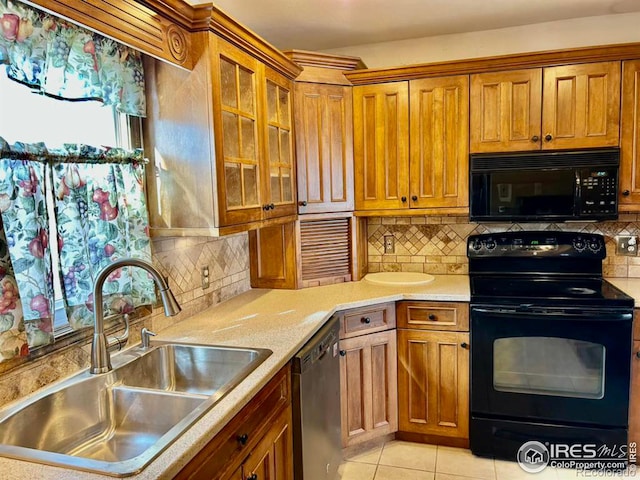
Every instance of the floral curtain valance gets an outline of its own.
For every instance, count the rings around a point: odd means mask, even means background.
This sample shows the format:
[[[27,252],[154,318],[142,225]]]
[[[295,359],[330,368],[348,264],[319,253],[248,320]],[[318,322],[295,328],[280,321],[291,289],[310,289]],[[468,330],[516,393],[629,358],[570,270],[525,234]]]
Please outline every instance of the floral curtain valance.
[[[37,89],[43,93],[69,100],[100,100],[106,105],[114,105],[120,112],[137,116],[145,116],[144,78],[141,54],[130,48],[85,29],[16,1],[0,0],[0,64],[8,64],[7,74],[13,79]]]

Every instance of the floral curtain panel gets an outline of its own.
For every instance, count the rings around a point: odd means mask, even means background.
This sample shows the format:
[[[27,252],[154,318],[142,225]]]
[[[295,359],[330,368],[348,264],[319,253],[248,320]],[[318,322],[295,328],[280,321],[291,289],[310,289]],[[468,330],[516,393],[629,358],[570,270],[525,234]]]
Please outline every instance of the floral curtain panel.
[[[107,151],[85,147],[69,146],[65,154],[73,161],[54,164],[53,169],[53,184],[56,206],[55,210],[59,241],[61,273],[69,323],[76,329],[93,325],[93,280],[101,269],[115,260],[124,257],[134,257],[151,261],[151,255],[146,202],[144,192],[144,167],[140,150],[131,154],[120,150],[112,149]],[[130,313],[137,305],[150,304],[154,302],[154,287],[152,279],[141,269],[127,267],[114,271],[104,284],[105,314]]]
[[[22,306],[14,273],[8,250],[7,240],[0,220],[0,362],[19,356],[25,356],[29,352],[26,332],[24,326]]]
[[[114,105],[120,112],[137,116],[145,116],[144,78],[141,54],[130,48],[85,29],[16,1],[0,0],[0,64],[8,64],[7,74],[13,79],[30,86],[46,94],[70,100],[100,99],[106,105]]]
[[[43,144],[8,144],[0,137],[0,213],[3,227],[0,231],[0,361],[28,353],[28,348],[53,342],[54,289],[48,225],[49,221],[45,196],[48,190],[54,196],[61,283],[69,324],[76,329],[93,326],[93,279],[102,268],[118,258],[133,257],[151,261],[147,208],[144,191],[144,165],[141,149],[131,153],[120,149],[106,149],[67,144],[64,149],[47,150]],[[129,313],[137,306],[151,304],[155,301],[153,281],[144,270],[126,267],[112,272],[104,286],[105,314]]]
[[[54,296],[49,242],[48,219],[45,195],[45,165],[41,160],[45,150],[42,144],[27,145],[17,144],[11,148],[0,138],[0,210],[11,266],[5,265],[8,272],[13,271],[21,302],[24,325],[19,324],[23,321],[15,316],[19,314],[16,307],[12,308],[14,326],[7,329],[19,332],[23,327],[26,332],[29,346],[34,347],[51,343],[53,339],[53,304]],[[10,285],[3,282],[3,294],[16,295]],[[12,319],[5,317],[7,324]],[[5,350],[5,346],[1,345],[0,350]],[[20,354],[26,353],[21,347]]]

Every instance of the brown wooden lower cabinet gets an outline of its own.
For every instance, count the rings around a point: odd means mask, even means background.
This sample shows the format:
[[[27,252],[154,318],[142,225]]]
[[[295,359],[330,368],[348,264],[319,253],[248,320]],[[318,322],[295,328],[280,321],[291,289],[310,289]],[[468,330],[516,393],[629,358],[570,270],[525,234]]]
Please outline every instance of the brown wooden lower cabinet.
[[[449,443],[453,445],[463,445],[468,442],[469,420],[469,332],[450,332],[398,329],[398,393],[399,437],[438,443]]]
[[[397,377],[396,330],[389,330],[340,340],[341,356],[340,364],[341,372],[341,398],[342,446],[346,447],[367,441],[397,431]]]
[[[293,480],[293,460],[291,418],[291,407],[283,411],[259,444],[253,450],[249,455],[243,466],[243,480]],[[236,473],[230,479],[237,478]]]
[[[291,386],[291,368],[289,364],[280,371],[189,463],[176,475],[175,479],[206,480],[293,480]]]

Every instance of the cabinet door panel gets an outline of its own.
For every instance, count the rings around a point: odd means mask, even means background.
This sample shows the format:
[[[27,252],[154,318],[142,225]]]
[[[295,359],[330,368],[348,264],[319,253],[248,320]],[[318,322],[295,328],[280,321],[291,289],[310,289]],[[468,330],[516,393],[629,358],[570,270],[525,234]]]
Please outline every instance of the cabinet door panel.
[[[470,104],[470,149],[472,153],[537,150],[540,148],[540,136],[542,89],[542,69],[527,69],[516,71],[489,73],[471,75]]]
[[[408,207],[409,172],[408,155],[409,114],[408,105],[408,85],[405,81],[394,83],[354,87],[354,150],[356,210],[399,208]]]
[[[214,130],[216,140],[216,165],[218,176],[218,193],[220,226],[234,225],[262,219],[261,194],[260,190],[261,174],[258,151],[259,142],[257,101],[259,97],[259,85],[264,69],[255,59],[217,37],[211,37],[212,51],[216,52],[212,61],[213,81]]]
[[[621,211],[640,211],[640,60],[623,62],[622,95],[621,142],[620,176],[619,181],[620,188],[619,205]]]
[[[296,139],[297,153],[299,213],[322,213],[353,210],[353,147],[352,96],[350,88],[337,85],[325,85],[306,83],[296,83]]]
[[[347,353],[341,357],[341,396],[342,442],[344,447],[367,441],[379,436],[395,432],[397,428],[397,377],[396,332],[393,330],[341,340],[341,349]]]
[[[272,207],[264,211],[264,217],[269,218],[295,214],[297,210],[295,194],[295,165],[293,151],[292,104],[292,83],[270,69],[265,69],[264,111],[265,139],[264,157],[266,161],[265,172],[269,179],[263,183],[263,197],[267,200],[264,202]]]
[[[251,284],[253,288],[297,288],[297,272],[296,261],[297,239],[294,222],[280,224],[249,231],[250,270]]]
[[[243,466],[243,478],[246,480],[255,474],[258,480],[293,480],[293,462],[291,421],[291,408],[290,406],[278,416],[269,430],[248,456]]]
[[[618,146],[619,142],[620,96],[620,61],[544,68],[544,89],[542,133],[544,138],[542,149],[555,149]]]
[[[415,208],[468,206],[469,84],[467,76],[450,77],[410,81],[410,124],[411,132],[410,139],[411,151],[410,170],[410,205]]]
[[[398,370],[399,430],[405,432],[461,438],[468,438],[469,404],[469,351],[460,344],[469,342],[469,333],[429,332],[409,330],[398,330]]]

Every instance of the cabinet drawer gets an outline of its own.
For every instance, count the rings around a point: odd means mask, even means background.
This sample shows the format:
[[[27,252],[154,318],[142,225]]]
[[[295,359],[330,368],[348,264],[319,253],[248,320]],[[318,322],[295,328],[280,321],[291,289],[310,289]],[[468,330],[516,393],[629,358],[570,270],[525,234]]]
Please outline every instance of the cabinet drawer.
[[[340,338],[347,338],[356,336],[395,328],[396,324],[396,315],[394,303],[386,303],[377,305],[352,309],[344,311],[339,313],[341,325],[341,331]]]
[[[207,444],[174,479],[203,479],[212,480],[224,478],[240,466],[247,456],[258,443],[269,429],[273,420],[290,404],[291,398],[290,388],[291,380],[290,365],[287,365],[230,421],[228,425]]]
[[[398,328],[403,328],[446,331],[469,331],[469,306],[465,303],[443,302],[428,302],[402,301],[397,303]]]

